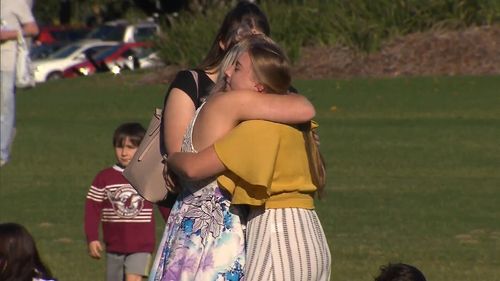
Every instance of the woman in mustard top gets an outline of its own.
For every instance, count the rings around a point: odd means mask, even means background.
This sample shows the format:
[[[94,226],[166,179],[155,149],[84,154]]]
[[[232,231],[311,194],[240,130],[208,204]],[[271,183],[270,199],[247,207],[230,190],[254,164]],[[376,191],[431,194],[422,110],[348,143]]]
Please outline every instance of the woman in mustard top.
[[[314,208],[313,196],[318,190],[312,181],[303,132],[294,126],[260,120],[243,121],[213,145],[197,153],[175,153],[168,158],[169,167],[183,178],[190,180],[198,180],[217,175],[219,185],[231,193],[233,205],[249,205],[250,209],[245,237],[247,248],[245,270],[245,280],[330,280],[331,257],[327,241],[320,222]],[[281,49],[269,40],[249,39],[245,50],[238,58],[235,64],[226,71],[227,90],[254,90],[256,95],[263,93],[286,94],[291,81],[289,64]],[[197,122],[201,122],[215,112],[224,112],[225,108],[210,103],[210,99],[198,115]],[[193,134],[195,138],[197,131],[195,123]]]
[[[170,213],[149,280],[243,280],[246,257],[244,227],[246,215],[240,215],[239,208],[231,204],[231,195],[217,183],[217,177],[211,177],[198,181],[180,181],[181,190]],[[248,120],[260,118],[289,123],[300,123],[311,119],[314,114],[307,114],[309,106],[314,113],[314,108],[305,98],[298,95],[256,95],[252,90],[217,93],[211,94],[195,113],[193,119],[187,128],[182,144],[182,151],[195,152],[208,147],[243,120]],[[230,56],[223,61],[223,65],[231,65],[226,63],[248,44],[245,41],[230,51]],[[213,107],[220,110],[213,111]]]

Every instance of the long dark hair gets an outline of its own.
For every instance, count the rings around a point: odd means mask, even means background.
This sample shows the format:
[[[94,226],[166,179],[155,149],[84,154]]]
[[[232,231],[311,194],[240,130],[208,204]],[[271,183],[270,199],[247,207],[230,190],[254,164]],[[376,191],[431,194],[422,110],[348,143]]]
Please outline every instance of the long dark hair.
[[[50,271],[41,260],[33,238],[29,232],[22,226],[16,223],[0,223],[0,280],[9,281],[31,281],[35,277],[47,279],[53,278]]]
[[[270,27],[266,16],[262,10],[255,4],[245,1],[240,1],[234,8],[227,13],[207,55],[198,67],[199,69],[206,70],[216,70],[226,53],[235,42],[237,39],[239,29],[243,26],[245,26],[260,32],[268,36],[270,35]],[[225,47],[223,50],[219,44],[222,43]]]

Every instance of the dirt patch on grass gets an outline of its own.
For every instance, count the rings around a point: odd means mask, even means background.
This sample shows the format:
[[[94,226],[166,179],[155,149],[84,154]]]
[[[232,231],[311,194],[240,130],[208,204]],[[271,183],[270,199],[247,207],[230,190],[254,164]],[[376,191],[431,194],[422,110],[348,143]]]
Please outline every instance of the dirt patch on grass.
[[[363,77],[425,76],[434,75],[444,76],[457,75],[500,75],[500,25],[491,26],[473,27],[459,31],[446,31],[438,30],[412,34],[394,39],[384,44],[379,51],[370,54],[360,53],[346,47],[340,46],[329,47],[321,46],[303,47],[301,58],[293,66],[293,79],[317,79]],[[150,72],[139,80],[144,83],[159,83],[168,84],[182,67],[170,65],[166,67]]]
[[[361,54],[345,47],[307,47],[303,49],[302,57],[294,66],[293,73],[295,78],[304,79],[370,77],[420,76],[435,75],[500,75],[500,25],[496,26],[473,27],[460,31],[431,31],[411,34],[406,36],[397,38],[383,45],[379,52],[368,54]]]

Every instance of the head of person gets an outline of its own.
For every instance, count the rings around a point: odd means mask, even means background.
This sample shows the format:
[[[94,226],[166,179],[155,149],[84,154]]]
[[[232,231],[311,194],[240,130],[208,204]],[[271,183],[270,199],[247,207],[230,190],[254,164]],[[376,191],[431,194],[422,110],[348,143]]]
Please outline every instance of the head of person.
[[[22,226],[16,223],[0,223],[0,280],[11,281],[17,280],[20,281],[32,281],[34,277],[43,278],[51,278],[51,273],[41,260],[34,240],[30,233]]]
[[[146,132],[143,126],[139,123],[125,123],[119,126],[115,131],[113,137],[113,145],[115,150],[115,154],[117,161],[120,166],[125,167],[129,164],[132,159]]]
[[[224,77],[226,84],[226,90],[250,90],[260,92],[279,94],[286,94],[290,86],[291,78],[290,64],[288,59],[282,49],[268,37],[264,35],[254,35],[246,38],[234,46],[228,54],[228,56],[232,56],[233,61],[224,72]]]
[[[202,62],[199,66],[200,69],[211,71],[216,71],[224,57],[230,48],[249,33],[270,35],[270,26],[266,16],[260,8],[256,4],[246,1],[239,1],[235,7],[227,13],[216,35],[208,53]]]
[[[414,266],[402,263],[398,263],[392,264],[382,266],[380,269],[380,274],[373,281],[426,281],[425,277],[421,271]]]

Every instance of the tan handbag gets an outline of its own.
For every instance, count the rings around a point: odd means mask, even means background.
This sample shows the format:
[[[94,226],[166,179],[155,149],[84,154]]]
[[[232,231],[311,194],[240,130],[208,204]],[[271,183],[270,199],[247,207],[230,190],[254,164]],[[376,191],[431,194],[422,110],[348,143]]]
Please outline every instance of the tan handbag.
[[[161,147],[160,139],[162,112],[161,108],[156,108],[145,135],[134,156],[123,172],[123,175],[142,197],[151,202],[156,202],[165,200],[170,190],[166,184],[163,176],[165,159],[164,159]]]
[[[156,108],[145,135],[134,156],[128,165],[123,171],[123,175],[142,197],[151,202],[157,202],[165,200],[169,193],[177,193],[167,185],[164,176],[168,172],[168,168],[166,164],[166,155],[161,142],[162,109]],[[195,71],[191,71],[197,88],[197,96],[198,94],[198,75]]]

